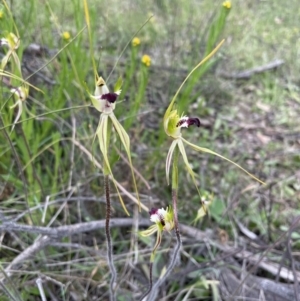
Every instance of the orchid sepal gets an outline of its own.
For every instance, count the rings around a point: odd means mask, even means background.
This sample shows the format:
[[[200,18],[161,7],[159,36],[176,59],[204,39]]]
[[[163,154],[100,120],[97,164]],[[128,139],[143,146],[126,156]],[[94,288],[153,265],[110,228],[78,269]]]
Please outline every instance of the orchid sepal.
[[[260,179],[256,177],[238,164],[231,160],[211,150],[206,148],[200,147],[190,142],[183,138],[182,137],[182,141],[189,145],[190,146],[195,150],[201,152],[208,153],[219,157],[231,163],[243,171],[248,175],[254,179],[255,180],[264,185],[266,185],[266,183],[261,180]]]
[[[177,140],[174,140],[171,145],[168,152],[166,162],[166,178],[168,186],[169,184],[169,178],[170,170],[172,159],[173,153],[175,149],[175,148],[177,145]]]
[[[121,204],[125,212],[128,216],[130,215],[125,205],[118,188],[112,172],[108,157],[108,151],[109,137],[108,133],[109,129],[108,128],[110,120],[109,119],[111,116],[105,114],[101,114],[99,123],[98,128],[96,133],[98,137],[99,141],[100,149],[104,159],[104,173],[105,175],[109,174],[113,182],[115,187]]]
[[[29,90],[28,86],[22,86],[20,87],[11,89],[10,92],[14,93],[13,94],[17,99],[16,103],[14,105],[10,106],[10,109],[12,109],[16,107],[18,107],[18,111],[13,123],[12,127],[11,132],[13,131],[16,124],[19,120],[22,114],[23,110],[23,103],[27,98],[29,94]]]
[[[126,152],[129,163],[133,181],[134,186],[138,201],[139,205],[139,211],[141,211],[141,205],[138,191],[136,181],[134,174],[133,166],[131,158],[130,144],[130,140],[128,134],[115,116],[114,114],[111,114],[110,117],[115,129],[117,132],[123,145]]]

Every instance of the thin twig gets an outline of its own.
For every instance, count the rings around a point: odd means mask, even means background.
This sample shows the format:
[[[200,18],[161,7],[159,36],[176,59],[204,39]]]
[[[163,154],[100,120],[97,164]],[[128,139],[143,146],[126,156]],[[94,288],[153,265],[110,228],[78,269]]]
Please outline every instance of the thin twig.
[[[20,264],[38,252],[46,246],[51,242],[51,237],[47,236],[42,236],[42,237],[36,240],[33,245],[30,246],[21,253],[16,257],[14,259],[6,268],[5,271],[6,275],[2,278],[1,277],[0,282],[2,282],[6,278],[11,276],[11,270],[13,270],[17,269],[19,264]]]
[[[42,279],[39,277],[36,281],[36,283],[38,287],[40,293],[41,299],[43,301],[47,301],[44,290],[42,284]]]
[[[295,261],[293,257],[292,250],[291,242],[292,238],[291,239],[292,231],[292,227],[290,227],[288,236],[287,241],[287,250],[289,257],[293,273],[294,279],[294,288],[295,300],[298,301],[300,300],[299,287],[299,283],[297,277],[295,263]],[[298,215],[295,222],[298,223],[299,223],[300,218]]]

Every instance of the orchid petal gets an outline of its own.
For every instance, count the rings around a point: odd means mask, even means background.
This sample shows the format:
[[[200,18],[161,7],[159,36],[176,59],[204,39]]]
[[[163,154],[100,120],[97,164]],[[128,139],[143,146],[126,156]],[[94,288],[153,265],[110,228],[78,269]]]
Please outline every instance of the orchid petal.
[[[157,232],[157,237],[156,242],[154,247],[150,258],[150,262],[154,262],[154,259],[156,251],[159,246],[161,242],[162,236],[162,232],[160,231]]]
[[[4,70],[10,57],[11,53],[11,51],[8,51],[6,55],[5,55],[1,61],[1,69]]]
[[[107,153],[108,153],[108,148],[107,150],[108,142],[108,138],[107,134],[108,128],[108,115],[102,114],[100,117],[99,125],[97,130],[97,134],[99,141],[100,149],[103,155],[104,160],[107,167],[109,171],[109,174],[112,174],[110,165]]]
[[[13,131],[16,124],[19,120],[23,110],[22,103],[23,102],[19,99],[14,105],[10,107],[11,109],[16,107],[17,105],[18,107],[18,112],[16,117],[13,123],[12,127],[11,132]]]
[[[125,149],[128,159],[131,171],[132,177],[134,184],[134,186],[138,201],[139,201],[139,209],[141,212],[141,207],[140,200],[139,196],[133,168],[131,157],[130,145],[130,141],[129,137],[127,133],[123,127],[117,119],[113,113],[112,113],[108,116],[110,117],[115,129],[116,130]]]
[[[188,171],[191,176],[195,186],[197,190],[199,195],[200,195],[200,191],[199,190],[196,182],[195,175],[188,161],[188,160],[184,146],[183,141],[182,143],[183,138],[180,138],[182,139],[178,142],[178,146],[183,158],[185,164]]]
[[[13,51],[12,54],[14,61],[17,66],[18,69],[21,73],[21,66],[19,58],[17,54]]]
[[[105,102],[104,100],[100,100],[99,98],[94,96],[90,94],[89,95],[93,105],[99,112],[103,112],[103,107]]]
[[[121,89],[123,81],[121,77],[120,76],[115,84],[114,88],[114,92],[116,93],[121,91]]]
[[[183,141],[194,149],[194,150],[211,154],[219,157],[233,164],[254,179],[264,185],[266,185],[266,183],[265,183],[259,179],[242,167],[238,164],[231,160],[217,153],[206,148],[200,147],[196,145],[191,143],[183,138],[182,137],[182,141]]]
[[[150,236],[159,230],[158,229],[158,228],[156,224],[155,224],[153,225],[152,225],[146,230],[140,232],[140,235],[144,237]]]
[[[194,219],[192,223],[195,224],[196,224],[198,220],[199,220],[206,215],[208,211],[208,207],[212,204],[212,199],[209,201],[205,201],[201,200],[201,204],[202,203],[200,208],[198,209],[196,218]]]
[[[44,92],[40,89],[38,88],[26,81],[22,78],[14,74],[9,72],[2,69],[0,69],[0,76],[2,76],[6,77],[20,81],[22,85],[27,86],[29,86],[33,88],[37,91],[42,92],[44,95]]]
[[[172,160],[172,156],[175,148],[178,142],[178,139],[175,140],[174,139],[169,149],[169,151],[167,155],[166,164],[166,175],[167,183],[169,186],[169,178],[170,168]]]

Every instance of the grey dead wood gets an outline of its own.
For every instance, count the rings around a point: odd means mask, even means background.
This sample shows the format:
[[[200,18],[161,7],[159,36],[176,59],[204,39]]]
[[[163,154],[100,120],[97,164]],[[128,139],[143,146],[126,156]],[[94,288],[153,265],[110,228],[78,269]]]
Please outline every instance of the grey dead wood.
[[[239,72],[233,73],[232,74],[224,72],[220,72],[218,75],[225,78],[230,79],[246,80],[251,78],[253,75],[269,71],[273,70],[279,67],[284,64],[284,61],[280,59],[276,59],[276,60],[269,62],[269,63],[262,66],[258,66],[250,69]]]

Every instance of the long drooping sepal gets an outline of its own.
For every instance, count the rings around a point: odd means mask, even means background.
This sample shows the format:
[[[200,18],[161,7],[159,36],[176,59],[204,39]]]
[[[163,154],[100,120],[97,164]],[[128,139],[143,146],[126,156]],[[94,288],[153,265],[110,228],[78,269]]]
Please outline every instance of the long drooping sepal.
[[[16,52],[16,51],[19,47],[20,43],[20,39],[13,33],[11,32],[6,35],[6,38],[2,38],[0,41],[0,44],[8,46],[8,50],[6,55],[5,55],[1,61],[1,69],[4,70],[11,56],[12,58],[13,56],[13,60],[17,68],[19,75],[21,75],[21,66],[19,58]]]
[[[139,232],[140,235],[144,237],[150,236],[153,234],[157,232],[157,236],[155,245],[152,251],[150,259],[150,262],[154,262],[155,254],[157,249],[161,242],[162,236],[163,227],[157,223],[151,226],[146,230]]]
[[[114,126],[115,130],[116,130],[125,149],[128,159],[131,171],[133,181],[135,190],[139,204],[139,211],[141,211],[141,207],[140,200],[139,196],[133,168],[131,157],[130,145],[130,141],[129,137],[127,133],[123,127],[117,119],[113,113],[112,113],[109,115]]]
[[[18,107],[18,111],[13,123],[12,127],[11,132],[13,131],[16,124],[19,120],[21,116],[23,109],[22,101],[19,99],[14,105],[10,107],[12,109],[16,107]]]
[[[36,90],[36,91],[40,92],[44,94],[44,92],[40,89],[31,84],[22,78],[10,72],[6,71],[2,69],[0,69],[0,76],[2,76],[13,79],[19,81],[20,81],[21,85],[24,85],[24,87],[29,87],[29,86]]]
[[[248,175],[260,183],[264,185],[266,185],[266,183],[256,177],[238,164],[231,160],[211,150],[206,148],[200,147],[190,142],[183,138],[182,137],[182,141],[186,143],[186,144],[190,146],[195,150],[201,152],[208,153],[219,157],[231,163],[243,171]]]
[[[98,136],[100,148],[104,159],[104,175],[110,175],[116,189],[120,201],[123,208],[127,215],[130,215],[124,203],[118,188],[115,181],[110,165],[108,157],[108,150],[110,134],[111,128],[108,127],[112,127],[112,122],[111,124],[110,116],[105,114],[100,115],[100,120],[96,135]]]
[[[172,161],[172,158],[174,150],[177,145],[178,140],[176,139],[175,141],[174,139],[169,149],[169,151],[167,155],[166,164],[166,177],[167,183],[169,186],[169,177],[170,169]]]
[[[102,153],[104,160],[106,167],[105,165],[104,171],[104,175],[110,174],[111,176],[112,174],[112,173],[108,157],[108,149],[109,141],[108,132],[109,116],[104,114],[103,113],[100,117],[99,125],[97,131],[96,135],[97,134],[99,141],[100,149]]]
[[[194,172],[193,171],[189,163],[186,153],[185,148],[183,142],[183,141],[187,141],[182,138],[181,138],[179,142],[178,143],[178,147],[181,154],[186,167],[188,172],[192,178],[194,184],[198,192],[198,193],[200,197],[200,192],[197,185]]]
[[[154,262],[156,251],[159,246],[161,242],[162,237],[162,233],[161,231],[157,231],[157,237],[156,242],[153,248],[153,250],[151,254],[150,261],[152,263]]]
[[[21,65],[19,59],[17,55],[14,51],[10,50],[9,50],[6,55],[2,58],[1,63],[1,69],[4,70],[11,56],[12,56],[15,64],[16,64],[17,68],[17,70],[18,70],[20,74],[21,72]]]
[[[155,223],[154,225],[152,225],[146,230],[139,232],[141,236],[145,237],[150,236],[156,232],[157,230],[158,232],[158,227]]]

